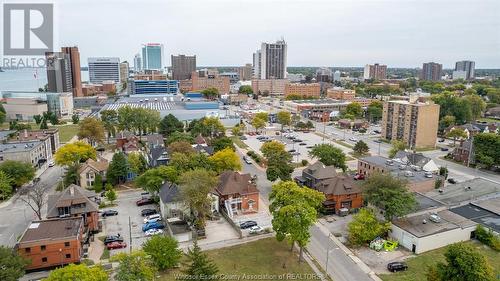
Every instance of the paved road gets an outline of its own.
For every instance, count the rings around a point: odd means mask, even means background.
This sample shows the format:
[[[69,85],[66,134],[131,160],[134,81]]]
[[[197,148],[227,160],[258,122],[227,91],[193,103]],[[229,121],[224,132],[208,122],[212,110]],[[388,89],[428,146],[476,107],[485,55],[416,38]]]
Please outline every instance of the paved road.
[[[37,219],[37,217],[29,206],[20,200],[14,200],[9,204],[0,208],[0,245],[13,247],[16,243],[18,238],[24,231],[31,221]],[[40,177],[41,179],[39,184],[43,184],[49,187],[51,187],[49,193],[54,193],[56,184],[60,181],[60,179],[63,174],[63,168],[56,166],[47,169]],[[42,211],[42,217],[45,217],[47,211],[45,206]]]

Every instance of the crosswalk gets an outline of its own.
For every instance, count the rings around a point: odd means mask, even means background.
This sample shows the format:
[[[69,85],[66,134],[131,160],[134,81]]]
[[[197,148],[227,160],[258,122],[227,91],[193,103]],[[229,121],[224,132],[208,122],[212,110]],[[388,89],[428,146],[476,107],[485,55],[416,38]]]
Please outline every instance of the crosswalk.
[[[156,101],[152,102],[136,103],[122,102],[124,103],[116,103],[105,105],[107,106],[103,109],[112,110],[117,110],[122,107],[127,106],[134,108],[136,108],[140,107],[154,110],[161,111],[173,109],[175,105],[174,102]]]

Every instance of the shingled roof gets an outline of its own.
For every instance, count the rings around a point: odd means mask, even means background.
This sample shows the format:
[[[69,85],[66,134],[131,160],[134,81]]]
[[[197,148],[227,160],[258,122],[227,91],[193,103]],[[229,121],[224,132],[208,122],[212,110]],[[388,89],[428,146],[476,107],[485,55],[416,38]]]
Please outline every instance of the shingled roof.
[[[254,193],[258,193],[259,191],[254,183],[252,183],[252,177],[248,174],[240,174],[239,172],[229,171],[224,171],[219,177],[219,182],[216,188],[217,193],[223,196],[226,195],[238,194],[242,195]]]
[[[360,187],[352,178],[347,175],[335,175],[337,176],[325,180],[319,183],[315,187],[315,189],[327,195],[336,195],[355,194],[363,192]]]
[[[58,207],[68,207],[72,206],[71,210],[71,214],[76,214],[92,212],[98,212],[98,205],[90,199],[96,196],[95,192],[84,189],[77,185],[72,184],[60,193],[53,195],[49,195],[47,202],[47,218],[59,217]],[[76,206],[80,204],[84,204],[83,206],[79,207]]]
[[[51,240],[69,238],[76,238],[80,233],[81,229],[83,225],[83,217],[71,217],[69,218],[56,219],[52,219],[37,221],[33,221],[28,227],[20,239],[18,243],[24,243],[37,241],[44,240]]]
[[[334,177],[337,173],[336,172],[336,168],[333,166],[327,166],[322,163],[322,162],[318,161],[304,169],[303,172],[308,174],[315,178],[315,179],[320,180],[326,179]]]
[[[100,158],[99,161],[96,161],[92,159],[89,159],[80,167],[79,172],[80,174],[85,168],[89,167],[93,169],[95,171],[100,172],[107,171],[108,167],[109,167],[109,163],[106,159],[102,158]]]

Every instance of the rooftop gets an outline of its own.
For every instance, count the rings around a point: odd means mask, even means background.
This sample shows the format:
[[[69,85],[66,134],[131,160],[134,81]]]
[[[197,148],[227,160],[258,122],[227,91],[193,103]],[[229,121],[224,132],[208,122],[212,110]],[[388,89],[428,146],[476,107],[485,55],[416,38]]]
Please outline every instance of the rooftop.
[[[417,210],[415,211],[420,211],[443,206],[443,204],[431,198],[419,193],[414,193],[415,198],[418,204],[417,206]]]
[[[483,208],[479,206],[482,205],[480,201],[461,206],[456,208],[450,209],[450,211],[461,216],[471,220],[493,230],[498,233],[500,233],[500,215]],[[485,206],[488,207],[489,204],[500,205],[500,198],[494,198],[496,199],[485,200],[488,201]]]
[[[59,217],[59,207],[67,207],[71,206],[71,214],[79,214],[91,212],[98,212],[98,205],[93,201],[89,198],[95,198],[96,194],[92,191],[86,190],[74,184],[70,184],[63,192],[53,195],[49,195],[47,202],[47,217]]]
[[[477,200],[482,198],[486,199],[489,197],[494,197],[500,194],[500,184],[481,178],[475,178],[470,180],[455,184],[446,186],[446,187],[439,189],[443,192],[440,193],[438,190],[427,192],[425,195],[448,205],[459,205],[464,202],[469,202]]]
[[[258,193],[259,191],[256,186],[252,181],[250,174],[240,174],[239,172],[229,171],[224,171],[219,177],[219,182],[215,190],[221,195],[226,195],[239,194],[241,195],[254,193]]]
[[[398,161],[398,159],[391,159],[380,156],[370,156],[359,159],[372,165],[384,168],[384,171],[390,172],[393,176],[406,179],[410,182],[421,182],[435,179],[431,178],[426,178],[425,171],[421,170],[414,170],[411,166],[404,163]],[[393,164],[389,166],[387,160],[391,160]],[[410,171],[412,176],[407,176],[407,174],[410,175]]]
[[[28,227],[21,238],[20,237],[19,243],[23,243],[32,242],[43,240],[52,240],[77,237],[81,230],[83,223],[83,217],[69,217],[69,218],[41,220],[42,221],[33,221]]]
[[[4,153],[8,153],[21,152],[30,151],[42,145],[42,141],[30,141],[26,142],[10,143],[0,144],[0,152]]]

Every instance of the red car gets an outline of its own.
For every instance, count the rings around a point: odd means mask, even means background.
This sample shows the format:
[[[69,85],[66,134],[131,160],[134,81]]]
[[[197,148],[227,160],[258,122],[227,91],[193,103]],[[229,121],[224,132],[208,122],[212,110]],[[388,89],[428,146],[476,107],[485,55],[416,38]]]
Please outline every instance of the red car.
[[[120,242],[116,241],[117,242],[112,242],[106,245],[106,246],[108,250],[115,249],[126,248],[127,246],[128,245],[124,242]]]
[[[365,179],[365,175],[363,174],[357,174],[354,176],[354,180],[363,180]]]
[[[153,204],[154,202],[155,201],[151,198],[143,198],[141,199],[137,201],[136,200],[136,205],[139,206],[147,205],[149,204]]]

